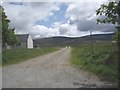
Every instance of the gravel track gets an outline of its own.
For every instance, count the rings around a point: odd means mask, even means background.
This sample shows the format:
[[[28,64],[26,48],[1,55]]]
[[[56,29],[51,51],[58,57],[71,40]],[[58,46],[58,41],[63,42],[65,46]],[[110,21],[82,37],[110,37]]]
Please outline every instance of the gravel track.
[[[21,63],[7,66],[4,66],[2,69],[2,87],[5,88],[82,88],[87,87],[92,88],[101,87],[105,86],[105,83],[100,81],[95,75],[89,73],[82,70],[79,70],[75,68],[75,67],[70,64],[70,60],[71,48],[62,48],[61,50],[57,51],[54,52],[46,55],[41,56],[25,61]]]

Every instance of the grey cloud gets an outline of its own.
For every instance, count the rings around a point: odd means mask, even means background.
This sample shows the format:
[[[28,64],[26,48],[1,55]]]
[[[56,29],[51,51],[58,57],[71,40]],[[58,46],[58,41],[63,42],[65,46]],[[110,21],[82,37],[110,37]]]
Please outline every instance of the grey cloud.
[[[109,32],[111,32],[115,30],[115,25],[109,24],[99,24],[101,23],[97,24],[95,19],[91,20],[82,20],[77,23],[77,29],[80,31],[90,31],[88,30],[96,31]]]
[[[94,28],[94,27],[96,23],[92,21],[85,20],[81,20],[79,21],[78,21],[77,25],[77,29],[80,31],[88,31]]]
[[[115,25],[109,24],[97,24],[97,18],[101,19],[105,19],[107,17],[105,16],[98,16],[94,15],[96,14],[95,10],[96,12],[96,9],[100,7],[100,3],[94,2],[90,3],[92,2],[87,2],[89,3],[76,3],[78,4],[74,3],[69,5],[66,13],[66,17],[69,17],[69,24],[72,25],[76,25],[78,30],[81,31],[87,31],[91,30],[95,31],[110,32],[115,30]]]
[[[69,19],[69,22],[67,22],[71,25],[75,24],[80,21],[78,19],[74,20]]]
[[[103,15],[99,16],[98,15],[97,19],[102,19],[100,20],[107,18],[107,16]]]
[[[23,5],[23,3],[21,2],[8,2],[9,4],[16,5]]]
[[[31,2],[29,3],[31,7],[35,8],[38,7],[42,7],[46,5],[48,3],[44,2]]]
[[[68,29],[64,27],[60,27],[59,30],[60,35],[63,35],[67,33],[68,31]]]
[[[115,26],[116,25],[110,24],[98,24],[96,25],[94,31],[95,29],[103,32],[112,32],[116,31]]]

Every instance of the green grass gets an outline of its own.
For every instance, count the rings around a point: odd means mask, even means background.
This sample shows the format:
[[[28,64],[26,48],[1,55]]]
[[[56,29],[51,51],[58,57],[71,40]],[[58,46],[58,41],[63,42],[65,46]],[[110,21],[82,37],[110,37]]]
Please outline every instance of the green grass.
[[[2,66],[2,55],[0,51],[0,66]]]
[[[93,55],[92,53],[91,46],[86,44],[87,45],[83,45],[75,47],[72,48],[71,63],[77,66],[78,67],[83,69],[94,73],[99,76],[101,80],[104,80],[112,82],[117,82],[118,78],[118,51],[117,44],[113,43],[97,43],[93,45]]]
[[[48,53],[58,50],[58,48],[53,47],[55,48],[51,47],[45,47],[47,48],[33,49],[21,49],[11,50],[13,49],[9,50],[4,50],[2,53],[2,63],[3,67],[4,65],[15,64],[29,59],[32,58],[42,55]]]

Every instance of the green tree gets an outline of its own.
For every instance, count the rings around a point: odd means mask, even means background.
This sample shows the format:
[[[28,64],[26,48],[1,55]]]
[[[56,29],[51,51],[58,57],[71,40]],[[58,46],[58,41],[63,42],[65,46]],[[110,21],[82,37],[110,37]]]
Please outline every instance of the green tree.
[[[119,42],[120,40],[120,1],[118,2],[110,2],[107,4],[102,4],[101,7],[96,10],[96,14],[99,15],[104,15],[107,17],[104,19],[97,19],[97,23],[111,23],[117,25],[116,27],[117,29],[116,37],[115,35],[113,38],[118,40]]]
[[[2,43],[4,47],[7,43],[7,45],[12,45],[13,46],[17,44],[18,44],[18,40],[17,37],[14,32],[14,29],[9,28],[9,25],[10,21],[5,14],[4,10],[2,6],[0,6],[0,16],[3,16],[1,17],[0,18],[1,21],[2,19],[2,25],[0,25],[1,26],[2,26],[1,30],[2,28]]]

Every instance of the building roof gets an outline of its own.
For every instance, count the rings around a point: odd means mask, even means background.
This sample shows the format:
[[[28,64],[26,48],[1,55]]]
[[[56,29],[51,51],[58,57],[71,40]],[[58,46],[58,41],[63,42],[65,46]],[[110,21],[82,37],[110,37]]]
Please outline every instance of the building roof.
[[[20,42],[26,42],[28,38],[29,34],[17,34],[17,36]]]

